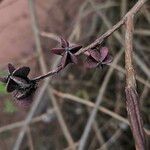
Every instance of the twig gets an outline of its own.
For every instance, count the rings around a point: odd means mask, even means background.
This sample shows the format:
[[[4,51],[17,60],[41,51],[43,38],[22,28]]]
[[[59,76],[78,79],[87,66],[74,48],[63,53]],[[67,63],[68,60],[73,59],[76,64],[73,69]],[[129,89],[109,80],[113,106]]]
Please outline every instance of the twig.
[[[105,150],[103,149],[107,146],[108,147],[120,137],[123,131],[121,130],[123,129],[118,129],[106,143],[105,143],[98,149],[96,150]]]
[[[10,124],[0,127],[0,133],[4,132],[8,130],[10,130],[21,127],[21,125],[22,127],[25,123],[24,119],[23,121],[20,121]],[[31,119],[30,124],[32,123],[36,123],[37,122],[42,121],[45,116],[53,114],[55,110],[51,108],[47,110],[47,113],[45,113],[39,116],[32,118],[32,121]]]
[[[34,102],[31,109],[30,110],[27,117],[26,118],[22,127],[20,131],[14,146],[13,149],[14,150],[19,150],[19,148],[20,146],[26,131],[29,123],[30,123],[35,112],[41,100],[46,89],[48,85],[48,82],[45,81],[43,85],[40,90],[40,92],[36,98],[36,102],[35,100]]]
[[[134,53],[134,59],[135,59],[137,64],[139,65],[141,69],[147,76],[150,76],[149,73],[150,75],[150,72],[148,68],[142,60],[138,57],[136,53]],[[105,15],[106,14],[103,14],[99,12],[96,11],[96,13],[100,16],[107,28],[111,28],[112,26],[112,25]],[[123,47],[124,45],[124,41],[121,35],[118,31],[117,31],[113,34],[114,36]],[[92,6],[94,9],[95,11],[96,9],[95,8],[96,6],[94,2],[90,0],[90,2]],[[139,47],[135,45],[137,48]]]
[[[130,121],[130,124],[135,141],[137,150],[146,150],[146,142],[145,135],[143,127],[143,121],[141,117],[139,106],[139,98],[138,94],[136,90],[136,83],[134,71],[133,64],[133,42],[132,44],[133,38],[133,20],[134,14],[133,16],[132,14],[127,17],[125,35],[125,59],[126,77],[126,98],[127,110]]]
[[[136,14],[138,11],[144,4],[147,0],[138,0],[138,2],[132,7],[130,11],[128,11],[128,13],[116,24],[110,29],[102,35],[89,45],[84,48],[80,49],[81,50],[77,52],[76,55],[78,55],[82,53],[83,53],[89,49],[90,49],[97,46],[101,44],[115,31],[124,24],[128,16],[132,14]]]
[[[100,145],[103,145],[105,142],[103,136],[101,132],[101,129],[99,129],[97,121],[95,120],[92,125],[92,127],[96,135],[94,140],[94,138],[93,137],[94,142],[97,136],[97,140],[98,140]],[[104,147],[104,150],[108,150],[107,147],[108,146]],[[88,107],[88,111],[90,115],[90,110]],[[89,149],[92,149],[90,148],[91,146],[90,146]],[[92,145],[92,141],[91,144]]]
[[[62,150],[71,150],[75,147],[77,147],[79,143],[77,141],[73,147],[70,146]]]
[[[121,0],[121,11],[120,9],[121,13],[121,17],[122,17],[126,14],[127,10],[127,0]]]
[[[42,51],[41,44],[39,36],[38,22],[36,16],[35,8],[33,0],[29,0],[29,5],[31,17],[32,24],[34,33],[36,46],[39,57],[39,60],[41,68],[43,73],[46,74],[47,72],[46,63],[45,63]],[[20,132],[14,147],[14,150],[18,150],[21,144],[23,138],[25,134],[27,126],[31,120],[36,109],[40,101],[36,100],[35,102],[37,103],[33,103],[33,106],[31,109],[32,111],[32,115],[29,114],[23,127]],[[72,138],[67,128],[63,118],[59,110],[57,103],[53,103],[53,101],[51,102],[55,105],[53,106],[58,109],[56,109],[56,114],[58,118],[58,120],[60,123],[61,126],[63,123],[63,127],[65,126],[65,129],[63,128],[62,129],[65,136],[67,140],[70,145],[70,146],[74,145],[73,139]],[[48,85],[50,80],[50,78],[46,80],[45,81],[46,86],[45,89]],[[32,109],[33,108],[34,108],[33,111]],[[61,117],[61,121],[60,119]]]
[[[147,76],[148,77],[150,77],[150,70],[141,60],[138,55],[134,55],[134,58],[136,62],[139,62],[137,63],[143,71]]]
[[[136,29],[134,33],[135,34],[139,35],[150,36],[150,30],[146,29]]]
[[[72,150],[75,150],[75,144],[71,136],[71,134],[70,134],[66,124],[63,117],[58,105],[55,97],[51,90],[51,88],[49,85],[48,92],[48,93],[51,98],[53,104],[56,110],[57,117],[61,127],[66,138],[66,139],[68,142],[70,146],[71,148],[72,146]]]
[[[84,99],[78,97],[67,93],[63,93],[55,90],[53,89],[54,94],[58,96],[59,97],[61,97],[67,100],[71,100],[77,102],[81,104],[86,105],[90,107],[95,107],[95,104],[88,100]],[[111,111],[106,108],[102,106],[100,106],[99,105],[98,110],[116,119],[117,120],[118,120],[127,124],[129,124],[128,120],[117,114],[112,111]]]
[[[30,150],[34,150],[33,141],[31,133],[30,127],[28,127],[27,132],[28,139],[29,143]]]
[[[143,101],[146,97],[148,94],[150,89],[146,86],[144,86],[142,93],[140,96],[140,105],[143,106]],[[149,82],[149,79],[146,81]]]
[[[145,6],[142,8],[142,12],[144,16],[150,25],[150,20],[148,7]],[[148,6],[148,5],[147,4],[147,6]]]
[[[91,114],[88,120],[82,136],[79,144],[79,150],[83,150],[85,146],[89,133],[91,129],[91,126],[93,122],[95,119],[98,109],[99,106],[102,100],[102,98],[104,94],[106,88],[112,73],[113,73],[113,70],[115,69],[111,68],[110,68],[106,75],[99,91],[99,93],[95,103],[95,106],[91,113]],[[120,59],[123,52],[123,50],[121,50],[116,56],[113,62],[113,64],[116,64],[119,60]]]
[[[141,77],[137,75],[136,78],[138,81],[149,88],[150,88],[150,82],[148,81],[146,81]],[[125,69],[118,65],[116,65],[110,64],[110,66],[114,68],[120,72],[124,74],[125,74]]]
[[[44,79],[53,75],[57,73],[64,68],[60,65],[60,67],[59,65],[56,69],[52,70],[45,74],[37,77],[31,80],[38,82]]]
[[[100,145],[104,145],[105,141],[101,131],[102,130],[98,128],[98,124],[95,120],[93,124],[93,128],[95,132],[95,133],[100,144]],[[108,148],[106,144],[103,148],[103,150],[108,150]]]
[[[39,61],[41,69],[43,74],[46,74],[47,72],[46,62],[45,62],[41,46],[41,42],[39,36],[40,32],[39,31],[38,25],[38,21],[36,17],[35,7],[34,4],[33,0],[29,0],[29,4],[30,8],[31,16],[33,20],[33,27],[35,35],[37,51],[39,54]],[[66,139],[69,144],[69,145],[73,147],[74,146],[74,142],[70,134],[66,124],[60,110],[55,98],[51,92],[50,87],[49,85],[48,90],[48,92],[50,99],[51,97],[52,103],[56,111],[56,114],[62,130]],[[58,70],[62,68],[61,67],[59,68],[58,66]],[[50,80],[47,80],[48,84]],[[58,62],[55,63],[58,64]],[[54,69],[56,67],[55,65]]]
[[[57,35],[53,33],[48,33],[43,31],[43,33],[41,30],[40,34],[41,36],[49,38],[54,40],[58,42],[60,42],[60,37]]]
[[[86,105],[90,107],[95,107],[95,104],[90,101],[86,99],[83,99],[73,95],[67,93],[63,93],[55,90],[53,88],[52,92],[59,97],[61,97],[67,100],[71,100],[77,102],[81,104]],[[98,107],[99,111],[100,111],[108,115],[109,116],[110,116],[115,119],[119,121],[129,125],[129,124],[128,120],[114,112],[109,110],[106,108],[102,106],[100,106]],[[145,129],[145,132],[149,135],[150,135],[150,131],[147,129]]]

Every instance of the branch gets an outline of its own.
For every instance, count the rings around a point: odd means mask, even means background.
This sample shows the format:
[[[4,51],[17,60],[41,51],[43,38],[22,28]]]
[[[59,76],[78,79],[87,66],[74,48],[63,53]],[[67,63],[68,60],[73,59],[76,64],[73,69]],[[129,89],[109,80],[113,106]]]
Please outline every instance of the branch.
[[[95,107],[95,104],[89,100],[87,99],[83,99],[78,97],[71,94],[61,92],[54,89],[51,91],[57,96],[62,98],[66,100],[70,100],[84,105],[91,107]],[[104,112],[102,113],[106,114],[111,117],[119,121],[128,125],[129,125],[129,123],[127,119],[123,117],[112,111],[111,111],[108,109],[102,106],[99,106],[99,111]],[[150,136],[150,130],[149,130],[145,128],[144,129],[148,136],[149,134]]]
[[[77,55],[81,55],[79,54],[83,53],[89,49],[96,47],[100,45],[114,32],[124,24],[128,16],[130,16],[132,13],[132,15],[137,13],[139,10],[144,4],[147,0],[139,0],[130,10],[121,20],[110,29],[102,35],[99,37],[92,43],[84,48],[83,48],[75,54]]]
[[[147,0],[139,0],[133,7],[119,22],[106,32],[98,38],[92,43],[86,47],[79,50],[76,54],[77,55],[79,55],[83,53],[92,48],[96,47],[100,45],[114,32],[118,29],[124,24],[126,20],[129,15],[134,14],[140,9]],[[51,71],[50,70],[47,74],[45,69],[44,69],[44,73],[46,73],[46,74],[40,76],[32,80],[34,80],[39,81],[45,78],[53,75],[63,69],[64,68],[60,68],[59,70],[59,67],[55,69]],[[36,39],[38,53],[39,57],[41,54],[40,60],[42,68],[45,68],[44,65],[43,59],[42,59],[43,57],[43,53],[42,55],[40,48],[38,47],[42,47],[39,44],[39,40],[38,38],[34,38]],[[34,29],[35,35],[38,34],[45,35],[49,37],[49,36],[58,41],[59,41],[57,36],[53,34],[48,35],[44,32],[40,33],[39,32],[37,29],[37,27],[34,27]],[[36,36],[34,36],[36,37],[38,36]]]
[[[107,86],[110,78],[113,72],[114,68],[110,68],[107,73],[107,75],[106,75],[99,91],[98,97],[97,97],[94,108],[93,109],[89,118],[88,119],[86,126],[83,132],[83,135],[81,137],[78,150],[84,150],[86,142],[87,142],[87,139],[89,135],[93,121],[94,121],[98,111],[99,106],[102,101],[103,96]],[[122,54],[123,54],[123,50],[121,50],[116,56],[113,62],[113,64],[117,64],[119,60],[120,59]]]
[[[57,73],[64,68],[62,66],[58,66],[57,68],[52,70],[45,74],[37,77],[32,80],[38,82],[41,80],[53,75]]]
[[[138,94],[136,90],[136,82],[133,65],[132,63],[133,57],[133,19],[134,15],[132,14],[127,17],[126,25],[125,40],[125,59],[126,77],[126,91],[125,89],[126,95],[126,105],[129,118],[130,122],[130,124],[134,138],[136,145],[136,149],[139,150],[146,150],[146,140],[144,131],[143,126],[143,121],[141,117],[139,105],[139,99],[140,101]]]
[[[35,38],[36,49],[39,57],[39,61],[41,69],[43,74],[46,74],[47,70],[46,65],[42,51],[42,48],[40,39],[39,35],[38,21],[36,17],[36,13],[35,9],[34,0],[28,0],[30,12],[32,24],[34,36]],[[34,114],[40,102],[41,98],[42,97],[45,90],[48,86],[49,82],[50,82],[51,78],[47,78],[49,79],[45,80],[43,87],[43,91],[40,91],[43,93],[38,97],[37,98],[35,102],[34,102],[32,107],[26,119],[25,118],[25,123],[20,131],[13,149],[16,150],[18,150],[20,147],[22,141],[24,137],[25,133],[27,129],[27,127],[31,121]],[[48,88],[49,92],[49,96],[52,96],[54,97],[52,97],[50,97],[54,106],[56,110],[56,112],[55,110],[59,122],[62,130],[66,139],[70,146],[74,146],[74,142],[67,127],[64,119],[61,113],[58,105],[54,98],[52,98],[55,97],[51,94],[50,92],[50,88]],[[55,64],[59,65],[58,64],[56,59],[54,66],[56,67]],[[42,76],[41,77],[42,79]]]

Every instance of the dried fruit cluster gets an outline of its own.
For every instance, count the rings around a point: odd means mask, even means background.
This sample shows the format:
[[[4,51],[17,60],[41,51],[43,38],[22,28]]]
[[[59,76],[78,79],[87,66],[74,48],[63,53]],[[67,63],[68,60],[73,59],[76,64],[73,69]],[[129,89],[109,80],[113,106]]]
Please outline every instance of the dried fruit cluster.
[[[9,62],[8,67],[8,73],[7,77],[0,78],[0,81],[6,84],[6,89],[8,93],[12,93],[13,96],[15,100],[19,105],[24,106],[28,106],[32,103],[33,99],[33,96],[37,88],[37,85],[39,81],[55,74],[59,72],[63,69],[69,64],[76,64],[79,62],[78,61],[76,53],[77,52],[83,47],[80,45],[76,45],[70,46],[69,42],[66,40],[62,38],[60,38],[60,43],[61,47],[59,48],[55,48],[51,49],[51,52],[55,54],[63,56],[62,57],[60,63],[57,68],[51,71],[44,75],[40,76],[37,77],[33,79],[29,79],[28,76],[30,69],[29,67],[21,67],[17,69],[11,64]],[[97,48],[89,49],[85,54],[87,58],[84,63],[86,68],[92,68],[101,67],[101,68],[105,65],[109,64],[112,60],[112,59],[111,55],[110,55],[107,47],[100,47],[102,48]]]

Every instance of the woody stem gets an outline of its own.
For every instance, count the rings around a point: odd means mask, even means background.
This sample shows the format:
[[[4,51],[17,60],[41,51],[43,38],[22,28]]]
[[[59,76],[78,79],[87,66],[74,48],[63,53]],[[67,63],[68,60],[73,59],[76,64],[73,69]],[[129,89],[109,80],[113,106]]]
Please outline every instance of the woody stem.
[[[39,82],[39,81],[44,79],[55,74],[56,73],[57,73],[64,68],[62,66],[58,66],[56,69],[50,71],[46,74],[39,76],[33,79],[33,81]]]

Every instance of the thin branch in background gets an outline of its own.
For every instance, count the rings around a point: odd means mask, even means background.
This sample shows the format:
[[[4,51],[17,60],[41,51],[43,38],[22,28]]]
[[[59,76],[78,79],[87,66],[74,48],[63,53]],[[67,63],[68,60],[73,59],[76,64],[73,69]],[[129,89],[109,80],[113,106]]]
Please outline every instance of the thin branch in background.
[[[40,66],[43,74],[47,73],[46,63],[45,62],[42,50],[40,38],[39,36],[40,34],[38,26],[38,22],[36,16],[34,1],[33,0],[29,0],[29,6],[31,18],[33,30],[34,32],[36,47],[36,49],[38,53]],[[33,115],[36,110],[41,99],[41,96],[40,98],[38,97],[39,100],[36,100],[34,104],[33,102],[33,107],[31,109],[31,116],[29,112],[29,114],[27,118],[26,119],[25,123],[20,132],[17,139],[15,144],[14,146],[14,150],[18,150],[20,146],[26,131],[28,125],[32,119]],[[61,126],[61,128],[64,134],[67,141],[68,141],[69,145],[73,147],[74,143],[72,138],[68,130],[62,115],[59,109],[57,102],[54,103],[53,99],[52,97],[52,102],[53,104],[56,109],[56,114],[58,118],[58,120]],[[51,78],[45,80],[46,86],[47,89],[49,82]],[[58,62],[56,61],[57,62],[53,65],[56,67],[55,64],[56,66]],[[50,89],[48,92],[50,93]],[[48,95],[51,96],[51,95],[52,94]],[[45,92],[45,89],[44,90]]]
[[[143,126],[143,121],[141,117],[139,106],[139,98],[138,94],[136,90],[136,82],[133,65],[133,23],[134,25],[133,21],[134,15],[129,15],[127,18],[126,24],[125,37],[125,59],[126,77],[126,105],[129,118],[130,122],[130,124],[134,138],[137,150],[146,150],[146,140],[144,131]]]
[[[139,35],[150,36],[150,31],[147,29],[136,29],[134,33],[135,34]]]
[[[30,9],[31,17],[33,21],[32,23],[35,36],[35,40],[37,49],[37,51],[39,54],[39,61],[41,70],[43,74],[46,74],[47,73],[47,69],[46,64],[42,50],[41,42],[40,40],[40,36],[39,36],[40,34],[38,24],[38,20],[36,16],[35,5],[33,0],[29,0],[29,5]],[[74,142],[71,136],[64,119],[57,103],[55,98],[51,92],[50,87],[49,85],[48,90],[49,97],[51,98],[51,100],[53,105],[56,111],[55,111],[59,122],[62,130],[66,139],[69,144],[69,145],[73,147],[74,143]],[[56,58],[56,62],[54,69],[58,63],[57,59]],[[50,80],[47,80],[48,84]]]
[[[145,6],[143,6],[142,11],[142,12],[144,16],[150,25],[150,20],[148,8],[147,6],[149,5]]]
[[[146,97],[149,93],[150,88],[149,88],[146,86],[144,86],[143,90],[140,96],[140,105],[142,108],[144,101],[145,98],[146,100]],[[149,79],[146,81],[149,82]]]
[[[25,124],[25,123],[24,119],[23,121],[20,121],[10,124],[0,127],[0,133],[6,132],[6,131],[15,129],[21,127]],[[40,121],[44,121],[43,117],[44,118],[46,118],[52,115],[54,115],[54,112],[55,110],[51,108],[47,110],[47,112],[39,116],[32,118],[31,122],[30,123],[30,124],[35,123]]]
[[[85,128],[81,137],[79,145],[79,150],[84,150],[86,142],[90,132],[92,124],[95,119],[98,109],[99,106],[102,101],[102,98],[106,89],[107,85],[112,74],[114,69],[112,68],[110,68],[107,73],[102,84],[100,89],[99,92],[98,96],[96,100],[94,109],[92,111],[90,116],[88,120]],[[113,62],[113,64],[117,64],[119,60],[120,59],[122,54],[123,54],[123,50],[121,50],[116,56]]]
[[[71,100],[90,107],[95,107],[95,104],[90,101],[86,99],[83,99],[73,95],[67,93],[63,93],[53,89],[52,92],[59,97],[61,97],[67,100]],[[102,106],[99,106],[98,109],[99,111],[115,119],[128,125],[129,125],[129,123],[127,119],[119,115],[112,111],[111,111],[108,109]],[[150,136],[150,130],[146,129],[144,129],[148,136],[149,134]]]
[[[121,11],[121,17],[122,17],[126,14],[127,10],[127,8],[128,0],[121,0],[121,8],[120,13]]]
[[[96,150],[105,150],[103,149],[107,146],[108,147],[120,137],[123,131],[122,129],[118,129],[106,143],[105,143],[98,149]]]
[[[136,81],[138,81],[147,87],[150,88],[150,82],[145,80],[141,77],[137,75],[135,78],[138,80]],[[116,65],[110,64],[110,66],[114,68],[118,71],[125,75],[126,73],[124,68],[118,65]]]
[[[100,144],[100,145],[104,145],[105,142],[104,137],[101,131],[101,129],[99,129],[98,124],[96,121],[94,121],[93,126],[93,130],[94,130],[98,140]],[[103,150],[108,150],[108,148],[106,144],[103,148]]]
[[[97,121],[95,120],[92,125],[92,127],[95,133],[95,138],[93,138],[93,142],[96,143],[94,142],[97,137],[97,141],[99,142],[99,145],[103,145],[105,142],[104,138],[102,134],[101,129],[99,129]],[[91,141],[91,146],[90,146],[89,145],[89,149],[92,149],[90,147],[93,147],[92,146],[93,145]],[[108,150],[107,147],[108,146],[104,147],[104,149],[102,150]],[[87,109],[90,115],[90,110],[88,107]]]
[[[33,141],[30,127],[28,127],[27,131],[27,135],[28,139],[29,147],[30,150],[34,150]]]
[[[19,148],[21,144],[25,134],[28,126],[31,121],[38,106],[41,100],[48,85],[48,82],[47,83],[46,80],[41,88],[40,90],[39,88],[40,91],[36,98],[36,102],[35,100],[27,116],[21,129],[18,136],[14,146],[13,149],[14,150],[19,150]]]
[[[147,76],[148,77],[150,77],[150,70],[142,61],[139,57],[138,55],[134,55],[134,58],[136,62],[139,62],[137,63],[138,65]]]

